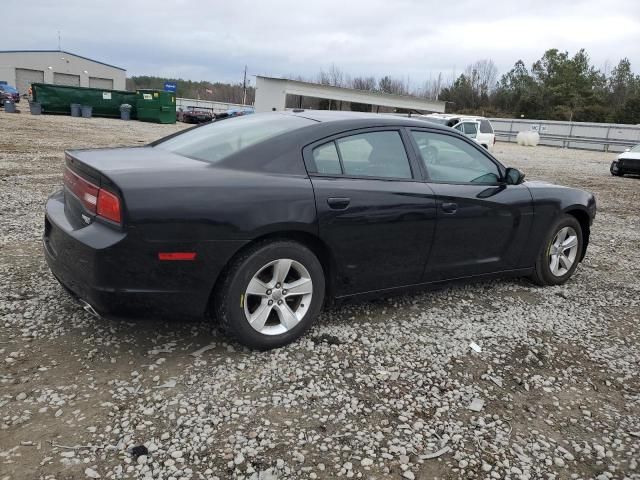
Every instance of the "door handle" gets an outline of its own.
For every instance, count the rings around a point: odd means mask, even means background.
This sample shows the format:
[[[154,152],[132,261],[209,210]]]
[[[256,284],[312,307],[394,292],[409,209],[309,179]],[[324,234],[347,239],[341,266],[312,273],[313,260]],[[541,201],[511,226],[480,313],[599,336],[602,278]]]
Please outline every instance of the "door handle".
[[[441,204],[441,208],[444,213],[452,214],[456,213],[457,209],[457,204],[452,202],[445,202]]]
[[[342,197],[331,197],[327,199],[327,202],[330,208],[336,210],[342,210],[347,209],[350,203],[350,198]]]

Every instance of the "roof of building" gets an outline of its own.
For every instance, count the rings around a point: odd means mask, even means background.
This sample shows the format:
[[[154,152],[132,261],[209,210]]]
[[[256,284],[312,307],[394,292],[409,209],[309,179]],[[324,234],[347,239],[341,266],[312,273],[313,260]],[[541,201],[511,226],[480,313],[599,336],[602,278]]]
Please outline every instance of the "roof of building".
[[[257,96],[260,90],[259,81],[282,83],[287,94],[306,96],[375,105],[426,111],[445,111],[445,102],[441,101],[407,95],[403,95],[341,87],[289,79],[260,75],[256,75]]]
[[[70,52],[63,50],[0,50],[0,54],[5,53],[61,53],[74,56],[80,58],[96,63],[104,65],[109,67],[118,69],[126,72],[126,69],[103,62]]]

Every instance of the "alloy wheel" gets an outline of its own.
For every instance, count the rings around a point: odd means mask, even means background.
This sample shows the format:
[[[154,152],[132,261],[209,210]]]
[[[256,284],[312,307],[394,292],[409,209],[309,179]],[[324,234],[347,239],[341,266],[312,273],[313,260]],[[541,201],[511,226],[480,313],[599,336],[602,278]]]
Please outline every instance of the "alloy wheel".
[[[576,232],[573,227],[565,226],[558,231],[555,236],[549,247],[548,253],[549,265],[551,273],[557,277],[562,277],[571,269],[576,260],[578,251],[578,237]]]
[[[278,335],[293,329],[303,318],[309,309],[313,293],[313,282],[307,269],[300,263],[291,259],[277,259],[263,266],[251,279],[246,289],[243,302],[245,316],[250,325],[261,334],[270,335]]]

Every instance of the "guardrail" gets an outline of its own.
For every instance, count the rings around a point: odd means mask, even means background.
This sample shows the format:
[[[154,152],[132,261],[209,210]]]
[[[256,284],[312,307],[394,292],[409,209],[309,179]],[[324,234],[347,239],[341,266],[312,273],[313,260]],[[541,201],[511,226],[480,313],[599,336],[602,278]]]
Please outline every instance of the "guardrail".
[[[537,131],[540,135],[540,144],[565,148],[572,148],[618,152],[635,145],[640,144],[640,126],[630,125],[598,123],[552,121],[543,120],[491,118],[497,140],[501,141],[514,142],[518,133],[522,131]]]
[[[176,109],[182,108],[186,110],[187,107],[204,107],[212,109],[213,113],[221,113],[225,112],[230,109],[235,108],[251,107],[250,105],[246,105],[223,102],[194,99],[183,98],[179,97],[176,100]]]

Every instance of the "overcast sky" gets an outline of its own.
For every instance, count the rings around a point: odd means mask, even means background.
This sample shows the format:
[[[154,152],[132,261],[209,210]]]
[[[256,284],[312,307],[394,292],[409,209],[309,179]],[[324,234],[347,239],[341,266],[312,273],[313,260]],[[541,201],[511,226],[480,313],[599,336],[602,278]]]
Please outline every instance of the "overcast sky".
[[[583,46],[597,67],[614,66],[622,56],[630,58],[634,71],[640,72],[640,0],[558,1],[534,0],[467,1],[371,0],[224,1],[164,0],[100,1],[2,0],[4,14],[0,35],[0,49],[57,49],[60,29],[62,49],[125,68],[129,76],[145,74],[199,80],[241,81],[244,64],[248,65],[249,74],[311,77],[334,64],[350,75],[393,75],[417,85],[442,71],[449,78],[475,60],[491,58],[503,74],[520,58],[529,65],[551,47],[573,53]]]

